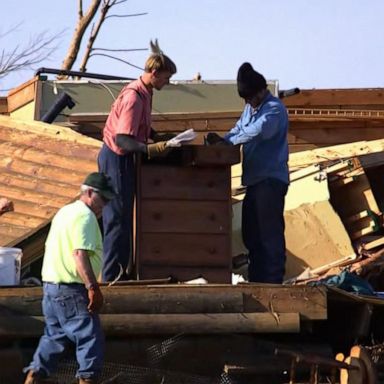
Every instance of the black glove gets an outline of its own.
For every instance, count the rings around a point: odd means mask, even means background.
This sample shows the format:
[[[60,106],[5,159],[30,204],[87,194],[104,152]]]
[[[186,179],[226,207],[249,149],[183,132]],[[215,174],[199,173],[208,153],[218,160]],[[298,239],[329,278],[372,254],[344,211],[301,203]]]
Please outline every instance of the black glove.
[[[216,133],[212,132],[209,132],[206,137],[206,141],[208,145],[229,145],[229,143]]]

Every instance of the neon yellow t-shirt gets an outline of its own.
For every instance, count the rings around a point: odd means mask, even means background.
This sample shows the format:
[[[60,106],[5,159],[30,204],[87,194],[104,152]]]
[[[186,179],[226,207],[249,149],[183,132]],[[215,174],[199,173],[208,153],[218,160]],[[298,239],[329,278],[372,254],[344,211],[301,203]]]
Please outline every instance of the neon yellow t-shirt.
[[[75,202],[67,205],[60,209],[53,219],[46,243],[42,269],[42,281],[61,283],[83,283],[81,278],[76,269],[75,260],[73,256],[73,251],[79,249],[88,251],[92,268],[97,279],[100,273],[102,261],[102,238],[99,226],[95,215],[87,205],[79,200]]]

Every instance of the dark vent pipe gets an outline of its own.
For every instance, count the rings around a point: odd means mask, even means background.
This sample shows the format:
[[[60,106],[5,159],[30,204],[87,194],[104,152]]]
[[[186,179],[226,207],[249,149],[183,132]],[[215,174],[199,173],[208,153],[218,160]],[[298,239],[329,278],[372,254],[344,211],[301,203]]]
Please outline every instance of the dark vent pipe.
[[[295,95],[296,94],[300,93],[300,89],[296,87],[292,89],[279,91],[278,96],[279,94],[279,98],[283,98]]]
[[[75,102],[72,99],[68,94],[64,92],[59,95],[56,99],[54,103],[48,111],[42,116],[41,121],[51,124],[63,109],[67,107],[71,109],[75,106]]]

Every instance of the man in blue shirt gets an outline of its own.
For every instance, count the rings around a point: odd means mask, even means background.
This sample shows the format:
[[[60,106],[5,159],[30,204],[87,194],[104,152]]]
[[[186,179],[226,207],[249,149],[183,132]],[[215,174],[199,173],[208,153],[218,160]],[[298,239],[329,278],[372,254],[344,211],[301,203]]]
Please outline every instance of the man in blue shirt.
[[[281,101],[269,92],[264,76],[254,70],[250,63],[244,63],[239,67],[237,79],[238,93],[244,99],[246,104],[242,114],[235,126],[223,138],[228,144],[243,145],[243,165],[242,184],[247,187],[242,209],[242,231],[243,241],[249,252],[249,261],[248,278],[250,282],[282,283],[285,271],[285,239],[284,235],[285,225],[283,216],[285,199],[289,183],[287,134],[288,130],[288,115],[285,107]],[[213,134],[207,141],[216,141]]]

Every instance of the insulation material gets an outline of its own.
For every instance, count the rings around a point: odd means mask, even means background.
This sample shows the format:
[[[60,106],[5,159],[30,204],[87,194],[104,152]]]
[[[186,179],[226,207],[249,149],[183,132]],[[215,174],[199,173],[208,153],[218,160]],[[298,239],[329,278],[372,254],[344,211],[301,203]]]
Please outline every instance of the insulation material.
[[[285,212],[286,231],[285,231],[287,255],[286,270],[286,279],[297,276],[307,268],[314,269],[327,265],[337,265],[348,259],[352,259],[356,257],[349,237],[345,229],[341,220],[332,207],[329,200],[304,204],[294,209]]]

